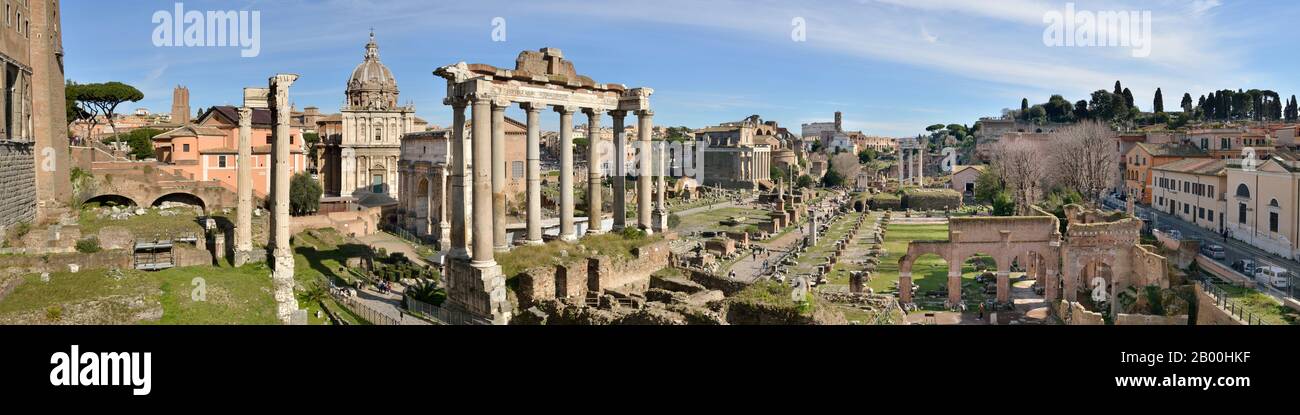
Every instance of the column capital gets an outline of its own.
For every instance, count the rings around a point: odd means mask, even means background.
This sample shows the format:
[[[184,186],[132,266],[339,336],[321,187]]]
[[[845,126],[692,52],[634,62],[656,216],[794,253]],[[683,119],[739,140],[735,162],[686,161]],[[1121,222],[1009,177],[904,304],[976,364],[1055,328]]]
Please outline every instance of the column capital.
[[[652,117],[655,115],[653,110],[646,109],[644,110],[639,110],[635,111],[636,115],[640,117]]]
[[[604,114],[608,110],[596,108],[582,108],[582,112],[587,115],[593,117],[598,117]]]
[[[444,105],[448,105],[458,109],[463,109],[469,105],[469,98],[466,96],[448,96],[443,101]]]
[[[238,113],[241,118],[247,118],[251,116],[252,112],[252,108],[246,106],[242,106],[238,108]]]
[[[512,102],[508,99],[500,97],[492,97],[493,111],[503,111],[510,106],[511,106]]]
[[[547,105],[533,102],[519,102],[520,108],[530,113],[538,113],[547,107]]]
[[[563,115],[571,115],[578,111],[580,107],[572,106],[554,106],[554,111]]]
[[[268,79],[268,85],[275,87],[282,87],[287,88],[291,86],[298,78],[299,80],[299,75],[293,74],[278,74]]]
[[[617,110],[612,110],[608,111],[608,113],[611,117],[618,118],[622,118],[626,116],[628,112],[629,111],[623,110],[619,110],[615,109]]]
[[[492,104],[495,96],[489,93],[485,92],[476,92],[465,95],[467,100],[472,104],[485,103]]]

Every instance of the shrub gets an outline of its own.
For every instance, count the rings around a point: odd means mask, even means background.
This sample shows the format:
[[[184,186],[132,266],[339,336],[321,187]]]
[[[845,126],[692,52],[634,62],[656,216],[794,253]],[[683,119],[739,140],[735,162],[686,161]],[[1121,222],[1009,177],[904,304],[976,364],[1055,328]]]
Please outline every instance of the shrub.
[[[89,238],[78,240],[75,245],[76,250],[81,253],[88,253],[86,254],[101,252],[101,247],[97,238],[93,237],[89,237]]]
[[[907,209],[918,210],[946,210],[957,209],[961,207],[961,194],[951,189],[910,189],[904,192],[903,204]]]
[[[902,199],[897,195],[889,193],[881,193],[872,196],[869,203],[872,210],[902,210]]]

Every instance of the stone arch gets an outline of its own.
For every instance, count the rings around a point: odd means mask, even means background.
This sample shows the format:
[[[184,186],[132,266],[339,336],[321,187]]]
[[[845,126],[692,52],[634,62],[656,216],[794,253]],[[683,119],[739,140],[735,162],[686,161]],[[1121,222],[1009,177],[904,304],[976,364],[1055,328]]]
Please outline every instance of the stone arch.
[[[199,207],[206,212],[208,205],[207,201],[201,197],[187,192],[175,192],[173,193],[165,194],[154,199],[150,204],[150,206],[157,207],[167,202],[172,202],[186,204]]]
[[[140,206],[133,198],[117,194],[101,194],[89,198],[84,201],[83,204],[97,203],[101,205],[132,206]]]

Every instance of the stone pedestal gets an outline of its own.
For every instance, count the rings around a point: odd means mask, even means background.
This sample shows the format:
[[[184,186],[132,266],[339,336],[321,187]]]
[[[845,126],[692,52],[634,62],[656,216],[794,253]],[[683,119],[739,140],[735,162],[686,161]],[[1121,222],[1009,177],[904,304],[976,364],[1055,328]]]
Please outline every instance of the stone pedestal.
[[[462,312],[497,325],[507,325],[512,317],[512,309],[507,297],[506,280],[499,266],[476,267],[469,261],[452,259],[448,263],[446,280],[448,293],[447,302],[444,307],[453,312]]]
[[[277,305],[277,316],[284,325],[293,323],[292,315],[298,310],[298,305],[294,291],[294,261],[292,256],[281,255],[273,257],[273,269],[272,274],[273,292]]]

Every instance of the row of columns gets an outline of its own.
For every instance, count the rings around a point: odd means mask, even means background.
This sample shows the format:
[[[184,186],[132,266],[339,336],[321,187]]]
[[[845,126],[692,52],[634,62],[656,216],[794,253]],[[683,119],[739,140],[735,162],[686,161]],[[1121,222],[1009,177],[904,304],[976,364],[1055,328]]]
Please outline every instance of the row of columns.
[[[483,268],[495,265],[494,254],[509,249],[505,218],[505,136],[504,113],[512,102],[483,95],[474,95],[465,99],[447,100],[453,108],[453,137],[451,144],[451,231],[449,256],[463,259],[470,258],[474,267]],[[533,103],[520,103],[527,115],[526,164],[527,185],[526,244],[542,244],[540,141],[540,111],[549,106]],[[560,240],[576,241],[574,195],[573,116],[580,108],[572,106],[553,106],[560,117]],[[603,234],[601,193],[603,176],[598,148],[601,119],[607,110],[583,108],[581,112],[588,117],[588,222],[587,235]],[[620,230],[626,226],[625,177],[623,158],[625,152],[624,121],[627,111],[608,111],[614,121],[616,174],[613,179],[614,195],[614,230]],[[657,227],[652,225],[651,176],[641,173],[638,184],[638,226],[648,232]],[[646,149],[650,148],[654,112],[647,110],[637,111],[639,139]],[[470,108],[472,121],[469,153],[462,140],[466,106]],[[473,157],[471,177],[472,191],[467,193],[462,175],[466,173],[466,155]],[[641,151],[641,166],[651,166],[651,157],[649,151]],[[666,212],[663,195],[667,180],[660,179],[660,208]],[[465,198],[470,198],[473,215],[466,211]],[[465,227],[467,216],[473,226]]]
[[[899,181],[900,185],[912,182],[918,186],[923,186],[924,169],[924,157],[925,153],[923,148],[900,148],[899,155]]]
[[[289,198],[291,177],[290,126],[291,115],[289,106],[288,89],[298,79],[298,75],[280,74],[269,79],[267,89],[253,88],[246,90],[246,103],[239,110],[239,130],[237,158],[237,203],[235,265],[241,266],[249,262],[252,255],[252,218],[253,202],[252,198],[251,123],[253,106],[270,106],[274,121],[272,132],[272,179],[270,193],[272,212],[270,234],[271,255],[269,259],[272,271],[273,294],[277,304],[277,317],[284,323],[290,323],[296,313],[298,320],[305,322],[305,312],[298,310],[296,298],[294,294],[294,259],[290,244],[290,203]],[[267,102],[259,101],[263,95]]]

